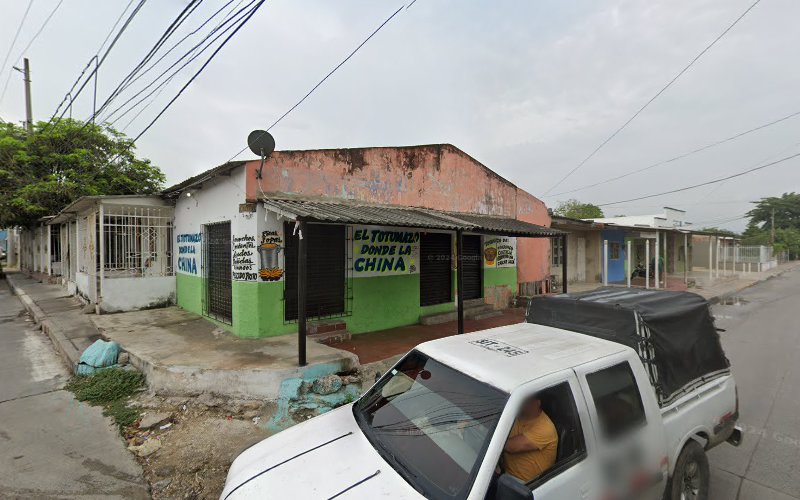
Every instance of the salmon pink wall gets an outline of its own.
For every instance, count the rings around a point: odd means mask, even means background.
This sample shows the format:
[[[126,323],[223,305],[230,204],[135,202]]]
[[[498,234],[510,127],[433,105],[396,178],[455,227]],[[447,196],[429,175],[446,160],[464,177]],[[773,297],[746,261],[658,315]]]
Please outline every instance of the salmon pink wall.
[[[249,200],[256,200],[261,192],[268,193],[279,192],[313,196],[324,196],[435,209],[508,216],[544,226],[551,225],[544,203],[517,187],[454,146],[445,144],[420,146],[298,151],[275,151],[265,164],[260,185],[255,173],[261,163],[257,160],[246,164],[246,191]],[[549,273],[549,240],[519,238],[518,243],[519,281],[541,280]]]

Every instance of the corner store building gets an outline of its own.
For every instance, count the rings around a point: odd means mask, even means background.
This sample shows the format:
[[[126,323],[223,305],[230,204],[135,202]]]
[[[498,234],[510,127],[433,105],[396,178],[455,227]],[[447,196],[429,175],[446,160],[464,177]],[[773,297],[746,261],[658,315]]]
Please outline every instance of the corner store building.
[[[178,305],[216,321],[240,337],[259,337],[293,333],[304,327],[303,307],[298,302],[300,284],[305,283],[305,310],[308,320],[329,319],[345,322],[349,332],[358,333],[417,323],[422,316],[457,310],[459,299],[479,299],[498,308],[506,308],[522,283],[541,282],[549,276],[549,241],[545,239],[560,234],[548,228],[550,221],[545,205],[455,147],[444,145],[276,152],[261,166],[260,160],[225,163],[168,189],[164,194],[175,199],[175,262]],[[458,234],[462,237],[463,284],[459,295],[456,260]],[[305,251],[305,267],[297,259]]]

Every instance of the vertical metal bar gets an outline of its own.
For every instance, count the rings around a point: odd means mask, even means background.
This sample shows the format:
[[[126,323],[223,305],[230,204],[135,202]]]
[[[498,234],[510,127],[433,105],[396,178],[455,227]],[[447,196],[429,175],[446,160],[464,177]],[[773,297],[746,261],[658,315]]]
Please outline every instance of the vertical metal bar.
[[[645,273],[646,281],[645,288],[648,289],[650,288],[650,269],[649,265],[650,259],[650,242],[649,238],[645,240],[645,246],[646,250],[645,257],[646,262],[645,263]]]
[[[307,325],[306,306],[307,290],[306,286],[307,266],[307,241],[306,222],[302,220],[298,220],[299,225],[298,244],[298,270],[297,274],[298,284],[297,288],[298,292],[298,362],[301,367],[307,365],[306,356],[306,343]]]
[[[464,314],[463,291],[463,230],[459,229],[456,232],[456,256],[457,306],[457,334],[464,334]]]
[[[626,251],[627,267],[626,275],[627,281],[627,288],[631,288],[632,265],[631,252],[631,240],[628,238]]]
[[[660,234],[657,230],[656,233],[655,251],[654,262],[655,286],[656,290],[660,288],[660,272],[659,267],[660,245]]]
[[[603,285],[606,286],[608,285],[608,240],[604,240],[603,243]]]
[[[99,203],[99,235],[100,243],[99,241],[100,264],[100,276],[99,280],[100,285],[97,296],[97,302],[99,305],[102,301],[102,296],[104,288],[105,250],[105,231],[104,208],[103,203]]]
[[[684,233],[684,283],[688,285],[688,271],[689,267],[688,254],[688,233]]]
[[[568,277],[568,268],[567,270],[568,263],[567,234],[561,235],[562,245],[562,293],[567,293]]]

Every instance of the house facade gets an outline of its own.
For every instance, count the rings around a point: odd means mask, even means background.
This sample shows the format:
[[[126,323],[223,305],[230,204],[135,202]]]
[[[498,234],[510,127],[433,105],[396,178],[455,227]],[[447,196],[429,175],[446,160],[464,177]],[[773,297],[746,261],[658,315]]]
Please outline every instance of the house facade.
[[[286,334],[298,331],[298,246],[302,238],[307,249],[307,315],[318,322],[342,322],[352,334],[418,323],[423,318],[454,312],[459,294],[469,306],[488,305],[496,309],[507,308],[523,283],[543,281],[549,275],[550,219],[544,204],[452,145],[444,145],[275,152],[266,161],[232,162],[205,172],[164,191],[175,203],[174,265],[178,305],[219,323],[239,336],[254,337]],[[463,286],[457,287],[457,261],[463,264]],[[456,259],[457,238],[463,238],[461,259]]]

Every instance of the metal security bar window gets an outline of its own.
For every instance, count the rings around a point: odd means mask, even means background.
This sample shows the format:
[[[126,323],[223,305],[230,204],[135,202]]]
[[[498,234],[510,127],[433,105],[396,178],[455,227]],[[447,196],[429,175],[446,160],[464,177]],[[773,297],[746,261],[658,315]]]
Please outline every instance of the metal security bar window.
[[[172,224],[173,212],[171,207],[106,206],[104,207],[103,226],[103,241],[104,245],[103,270],[105,278],[169,276],[174,274],[172,262]]]

